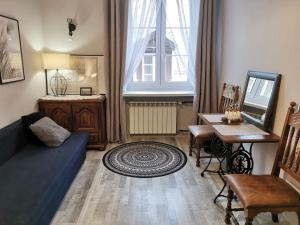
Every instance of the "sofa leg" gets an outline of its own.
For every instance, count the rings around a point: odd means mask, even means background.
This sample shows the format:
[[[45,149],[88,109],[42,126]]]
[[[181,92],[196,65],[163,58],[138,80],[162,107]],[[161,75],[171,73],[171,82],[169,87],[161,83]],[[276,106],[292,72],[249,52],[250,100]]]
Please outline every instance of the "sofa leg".
[[[278,215],[279,214],[272,213],[272,220],[274,223],[278,223],[279,222]]]
[[[231,191],[230,186],[228,190],[227,201],[227,206],[226,211],[225,222],[226,224],[230,224],[231,223],[232,203],[233,198],[234,194],[232,190]]]

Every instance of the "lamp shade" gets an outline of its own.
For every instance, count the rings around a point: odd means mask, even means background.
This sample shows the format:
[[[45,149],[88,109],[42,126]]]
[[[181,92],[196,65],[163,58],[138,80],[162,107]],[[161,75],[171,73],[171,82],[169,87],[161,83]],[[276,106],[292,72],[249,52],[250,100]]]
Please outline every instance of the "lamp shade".
[[[50,53],[44,53],[43,55],[43,59],[44,69],[70,69],[70,57],[68,54]]]

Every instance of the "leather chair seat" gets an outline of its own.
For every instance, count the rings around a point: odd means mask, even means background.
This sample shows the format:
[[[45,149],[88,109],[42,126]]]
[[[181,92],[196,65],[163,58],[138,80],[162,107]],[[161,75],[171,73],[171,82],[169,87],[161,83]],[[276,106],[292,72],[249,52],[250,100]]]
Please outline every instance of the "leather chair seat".
[[[188,126],[188,128],[190,132],[196,139],[209,139],[214,133],[213,129],[210,126],[206,125],[192,125]]]
[[[300,194],[296,191],[287,183],[282,179],[275,176],[269,175],[255,175],[235,174],[225,175],[225,178],[232,189],[243,204],[245,208],[261,208],[294,207],[300,207]]]

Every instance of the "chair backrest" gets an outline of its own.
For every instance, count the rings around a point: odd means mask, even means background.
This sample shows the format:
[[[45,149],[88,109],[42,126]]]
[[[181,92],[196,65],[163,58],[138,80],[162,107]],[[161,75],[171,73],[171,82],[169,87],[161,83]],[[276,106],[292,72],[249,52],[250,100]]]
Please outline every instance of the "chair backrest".
[[[229,84],[225,83],[223,85],[221,99],[220,98],[220,103],[218,111],[220,113],[224,113],[226,109],[227,108],[231,105],[237,103],[239,100],[239,86]]]
[[[283,170],[296,180],[300,182],[300,145],[299,141],[300,133],[300,110],[295,113],[296,102],[291,102],[288,110],[283,129],[275,161],[272,172],[272,175],[279,176],[280,170],[281,169]]]

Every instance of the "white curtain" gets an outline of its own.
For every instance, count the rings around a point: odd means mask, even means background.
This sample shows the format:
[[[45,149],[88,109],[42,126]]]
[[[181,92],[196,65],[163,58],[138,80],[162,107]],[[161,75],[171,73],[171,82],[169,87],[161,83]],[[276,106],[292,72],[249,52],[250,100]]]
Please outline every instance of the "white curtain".
[[[160,9],[161,3],[162,0],[129,0],[129,16],[128,25],[127,48],[126,57],[125,74],[123,88],[125,91],[128,84],[132,79],[132,77],[139,65],[146,49],[152,33],[156,30],[156,23],[157,15]]]
[[[162,0],[164,9],[166,13],[166,38],[171,39],[171,41],[175,43],[174,55],[176,55],[175,61],[179,70],[182,66],[186,71],[187,69],[188,79],[191,85],[195,88],[195,70],[196,52],[197,40],[198,26],[200,6],[200,0]]]
[[[164,11],[167,18],[163,32],[166,32],[166,38],[173,42],[175,47],[172,54],[172,59],[177,65],[177,70],[183,70],[187,71],[189,82],[195,89],[195,67],[196,49],[200,0],[129,0],[129,12],[127,44],[126,61],[124,84],[123,89],[125,90],[131,80],[133,75],[140,63],[152,34],[156,29],[156,22],[158,13],[161,6]]]

